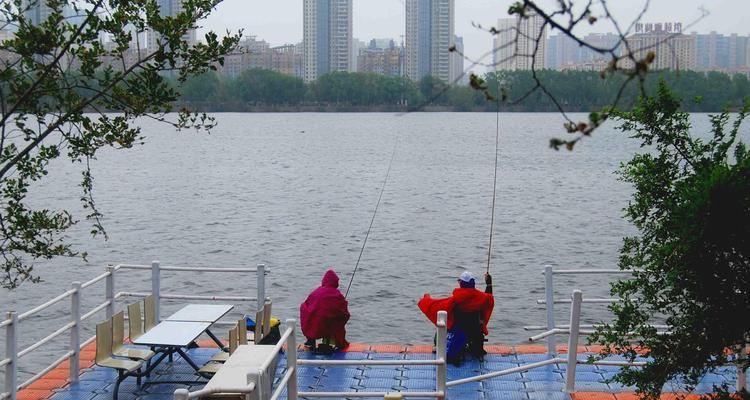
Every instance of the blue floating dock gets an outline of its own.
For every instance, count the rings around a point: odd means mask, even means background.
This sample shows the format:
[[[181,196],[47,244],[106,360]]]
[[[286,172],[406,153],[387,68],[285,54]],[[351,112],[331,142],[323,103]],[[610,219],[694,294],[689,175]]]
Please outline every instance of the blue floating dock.
[[[533,370],[455,386],[448,388],[448,398],[461,399],[504,400],[575,400],[579,394],[601,395],[610,400],[618,400],[618,394],[634,392],[634,388],[607,381],[617,373],[619,367],[587,365],[581,365],[576,374],[576,393],[572,397],[563,392],[566,367],[563,363]],[[381,392],[435,391],[436,371],[434,366],[380,366],[298,366],[298,385],[301,391],[326,392],[338,391]],[[161,363],[144,382],[150,384],[138,387],[134,379],[126,379],[120,387],[119,400],[172,400],[175,389],[186,388],[193,392],[203,387],[205,379],[196,375],[185,361],[177,356],[174,361]],[[19,395],[19,399],[84,400],[111,400],[116,373],[111,370],[93,365],[81,374],[80,381],[51,391],[51,397]],[[545,359],[545,354],[489,354],[482,360],[467,360],[459,366],[448,365],[446,372],[450,381],[527,364]],[[298,358],[303,359],[375,360],[431,359],[435,356],[430,353],[389,353],[366,350],[334,354],[330,356],[320,356],[299,350]],[[699,394],[712,392],[714,385],[729,384],[729,390],[733,389],[734,368],[725,367],[718,371],[707,375],[692,393]],[[196,348],[187,351],[194,360],[205,362],[220,350],[213,348]],[[680,381],[669,382],[665,387],[666,392],[685,392],[685,387]],[[281,355],[276,373],[277,382],[286,370],[285,355]],[[184,381],[184,384],[168,383],[170,381]],[[588,400],[601,397],[581,396]],[[581,354],[585,357],[594,353]]]

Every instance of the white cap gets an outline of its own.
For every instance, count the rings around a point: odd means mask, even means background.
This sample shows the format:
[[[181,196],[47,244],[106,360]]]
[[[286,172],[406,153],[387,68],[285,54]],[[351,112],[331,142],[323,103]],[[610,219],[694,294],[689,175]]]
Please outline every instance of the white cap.
[[[463,271],[458,279],[462,281],[468,283],[472,280],[475,280],[475,277],[473,273],[469,271]]]

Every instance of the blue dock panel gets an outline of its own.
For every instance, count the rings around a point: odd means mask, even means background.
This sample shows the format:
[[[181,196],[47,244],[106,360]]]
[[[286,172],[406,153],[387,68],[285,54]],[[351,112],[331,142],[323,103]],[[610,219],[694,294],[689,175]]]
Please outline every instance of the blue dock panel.
[[[331,392],[357,391],[362,392],[423,392],[436,390],[436,366],[430,365],[359,366],[298,366],[298,387],[300,391]],[[449,397],[454,399],[509,400],[572,400],[565,392],[566,364],[553,364],[521,373],[515,373],[447,388]],[[164,362],[144,381],[151,384],[138,387],[134,378],[129,378],[120,385],[119,400],[172,400],[175,389],[186,388],[192,391],[200,389],[207,379],[198,376],[186,362],[176,356],[174,362]],[[79,382],[54,390],[49,400],[111,400],[114,380],[118,377],[115,371],[95,366],[82,373]],[[465,378],[549,359],[545,354],[489,354],[483,360],[467,359],[459,366],[447,365],[448,381]],[[633,392],[635,388],[608,381],[619,371],[619,367],[584,364],[576,367],[576,392]],[[314,355],[308,352],[298,352],[299,359],[375,360],[421,360],[434,359],[435,355],[431,353],[400,353],[369,351],[338,353],[328,356]],[[737,371],[731,367],[722,367],[715,372],[705,375],[693,393],[708,393],[714,391],[714,385],[728,384],[733,390]],[[189,350],[190,357],[199,362],[206,362],[219,350],[215,349],[198,348]],[[667,392],[684,392],[690,388],[677,379],[664,386]],[[286,355],[281,355],[276,372],[277,383],[286,370]],[[589,355],[583,354],[578,357],[584,361]],[[168,383],[164,381],[180,381],[185,383]],[[624,358],[615,356],[611,360]]]

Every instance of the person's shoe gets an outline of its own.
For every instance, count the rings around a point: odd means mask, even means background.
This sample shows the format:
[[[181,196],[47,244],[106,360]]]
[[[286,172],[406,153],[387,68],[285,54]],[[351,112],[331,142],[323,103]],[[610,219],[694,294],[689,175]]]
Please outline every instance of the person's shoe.
[[[314,353],[320,355],[329,355],[333,354],[334,350],[334,348],[328,344],[321,344],[314,349]]]
[[[349,347],[350,343],[346,342],[343,346],[338,346],[338,345],[334,347],[334,351],[341,352],[339,351],[344,351]]]
[[[314,350],[316,347],[316,343],[315,339],[308,339],[304,344],[304,346],[308,347],[309,349]]]

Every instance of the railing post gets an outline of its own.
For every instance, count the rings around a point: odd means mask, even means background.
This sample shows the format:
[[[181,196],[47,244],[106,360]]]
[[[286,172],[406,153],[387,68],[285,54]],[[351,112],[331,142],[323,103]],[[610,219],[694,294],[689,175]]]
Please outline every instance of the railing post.
[[[181,388],[174,391],[174,400],[188,400],[189,398],[189,393],[188,389]]]
[[[547,323],[547,330],[549,331],[555,329],[554,298],[554,290],[553,271],[552,266],[546,265],[544,270],[545,280],[545,292],[546,296],[545,299]],[[548,354],[552,357],[556,356],[556,338],[554,334],[547,337]]]
[[[70,357],[70,370],[69,381],[73,383],[78,382],[80,369],[80,345],[81,305],[80,301],[81,293],[81,283],[77,281],[72,283],[73,292],[71,296],[71,310],[72,322],[73,324],[70,330],[70,350],[72,353]]]
[[[298,387],[297,386],[297,356],[296,333],[296,319],[287,319],[286,322],[287,326],[292,330],[287,341],[287,368],[291,370],[292,372],[287,384],[287,400],[297,400]]]
[[[266,297],[265,292],[265,264],[258,264],[257,267],[257,311],[260,311],[264,306]]]
[[[160,321],[160,263],[157,259],[152,262],[152,295],[154,296],[155,310],[155,322],[158,324]]]
[[[744,362],[747,358],[748,347],[744,346],[740,349],[737,365],[737,379],[736,386],[738,394],[743,390],[747,390],[747,378],[746,371],[743,366]]]
[[[6,342],[5,357],[10,359],[10,363],[5,366],[5,392],[9,395],[8,399],[12,400],[16,400],[17,384],[16,386],[18,368],[17,345],[18,317],[16,311],[11,311],[6,314],[6,318],[11,320],[10,324],[6,326]]]
[[[265,397],[264,392],[265,372],[261,369],[257,369],[257,378],[254,378],[252,372],[249,372],[246,377],[246,382],[250,383],[252,379],[255,379],[255,384],[254,393],[258,399],[263,399],[270,398],[270,395]],[[272,386],[274,382],[270,382],[269,385]]]
[[[106,309],[106,317],[109,319],[114,315],[115,311],[115,298],[114,291],[115,293],[114,282],[115,268],[111,265],[107,267],[107,275],[105,283],[105,294],[108,305]]]
[[[579,335],[580,315],[582,299],[582,292],[579,290],[573,290],[570,320],[570,331],[568,345],[566,386],[565,391],[572,394],[575,390],[575,385],[577,361],[577,351]]]
[[[443,360],[442,364],[437,365],[437,384],[436,382],[437,391],[442,391],[444,395],[443,399],[448,399],[446,386],[447,374],[447,349],[446,345],[447,335],[447,311],[439,311],[438,313],[437,324],[436,357]]]

